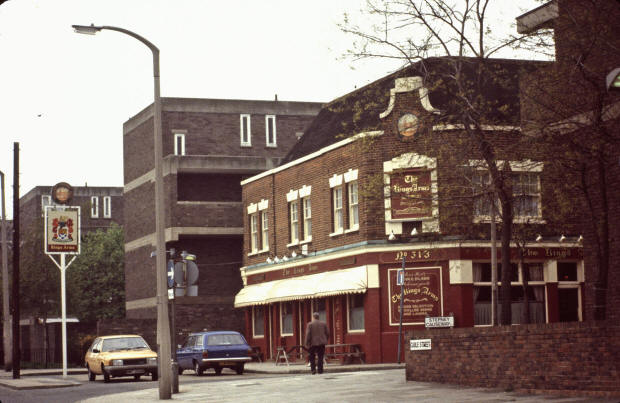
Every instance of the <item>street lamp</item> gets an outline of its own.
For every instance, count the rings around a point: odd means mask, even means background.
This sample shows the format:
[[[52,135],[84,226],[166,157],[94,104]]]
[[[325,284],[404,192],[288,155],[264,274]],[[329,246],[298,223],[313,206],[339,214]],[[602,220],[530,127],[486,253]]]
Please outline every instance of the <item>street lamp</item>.
[[[156,248],[157,306],[157,332],[159,367],[159,399],[171,399],[171,345],[168,313],[166,257],[164,229],[163,159],[163,147],[161,119],[160,77],[159,66],[159,49],[145,38],[131,31],[121,28],[110,26],[91,26],[72,25],[76,33],[93,35],[102,30],[110,30],[119,32],[134,38],[145,44],[153,53],[154,99],[153,109],[154,132],[155,195]]]

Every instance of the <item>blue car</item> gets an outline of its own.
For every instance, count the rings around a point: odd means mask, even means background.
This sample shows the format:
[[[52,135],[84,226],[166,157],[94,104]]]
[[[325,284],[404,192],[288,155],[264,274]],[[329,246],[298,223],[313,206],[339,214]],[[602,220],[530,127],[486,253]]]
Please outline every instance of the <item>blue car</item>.
[[[177,349],[177,360],[179,367],[179,374],[182,374],[185,369],[193,369],[197,376],[201,376],[206,369],[212,368],[217,375],[221,375],[223,368],[227,368],[234,369],[238,375],[243,374],[245,362],[251,361],[252,350],[241,333],[233,331],[208,331],[204,332],[191,333],[184,344]]]

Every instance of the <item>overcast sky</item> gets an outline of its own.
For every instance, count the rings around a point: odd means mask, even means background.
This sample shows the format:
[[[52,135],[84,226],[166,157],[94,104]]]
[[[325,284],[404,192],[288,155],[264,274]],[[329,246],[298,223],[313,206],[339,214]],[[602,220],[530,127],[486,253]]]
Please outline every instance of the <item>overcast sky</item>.
[[[136,32],[151,41],[160,49],[162,97],[183,97],[270,100],[277,94],[279,100],[327,102],[381,77],[399,67],[398,63],[375,60],[355,63],[341,56],[351,45],[352,38],[340,32],[336,24],[342,22],[344,11],[354,14],[366,4],[364,0],[53,0],[10,0],[0,5],[0,171],[4,172],[7,216],[12,217],[14,141],[20,144],[20,197],[36,186],[67,182],[74,186],[123,186],[122,124],[153,101],[152,57],[150,50],[137,40],[113,31],[104,31],[94,36],[75,34],[71,24],[117,26]],[[512,0],[499,0],[504,26],[509,27],[521,10],[535,7],[535,0],[525,0],[515,7]]]

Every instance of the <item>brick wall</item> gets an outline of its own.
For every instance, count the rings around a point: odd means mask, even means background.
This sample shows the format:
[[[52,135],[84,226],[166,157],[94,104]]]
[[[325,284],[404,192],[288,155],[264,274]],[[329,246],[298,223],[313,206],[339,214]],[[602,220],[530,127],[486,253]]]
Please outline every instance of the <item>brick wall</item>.
[[[531,391],[558,391],[563,394],[585,394],[607,396],[620,396],[620,385],[618,381],[620,374],[620,327],[591,322],[571,322],[551,324],[538,324],[503,327],[440,329],[407,332],[405,337],[406,379],[412,381],[443,382],[480,387],[487,387]],[[410,351],[409,339],[431,339],[432,350]]]

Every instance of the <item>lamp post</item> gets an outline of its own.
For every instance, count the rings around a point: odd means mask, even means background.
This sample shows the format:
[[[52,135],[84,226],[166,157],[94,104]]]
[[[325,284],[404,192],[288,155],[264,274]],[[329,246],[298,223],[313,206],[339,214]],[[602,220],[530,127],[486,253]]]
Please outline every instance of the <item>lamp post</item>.
[[[171,355],[170,332],[168,312],[166,258],[164,228],[164,204],[163,181],[163,146],[161,122],[161,108],[159,62],[159,49],[145,38],[131,31],[121,28],[110,26],[95,26],[91,24],[90,26],[71,25],[77,33],[93,35],[102,30],[110,30],[119,32],[134,38],[145,44],[153,53],[154,99],[153,110],[154,132],[155,195],[156,248],[157,306],[157,339],[159,346],[158,350],[159,372],[159,399],[171,399]]]

